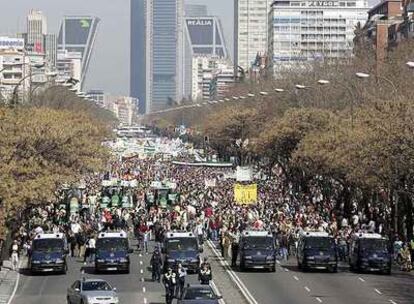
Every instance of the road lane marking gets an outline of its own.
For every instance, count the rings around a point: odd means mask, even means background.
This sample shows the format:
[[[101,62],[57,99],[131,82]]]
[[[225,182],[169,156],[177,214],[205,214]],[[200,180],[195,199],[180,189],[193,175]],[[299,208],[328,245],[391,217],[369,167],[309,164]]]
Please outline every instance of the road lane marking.
[[[297,276],[293,276],[293,278],[297,281],[299,281],[299,278]]]
[[[285,268],[284,267],[285,272],[289,272],[289,269]]]
[[[140,269],[140,273],[143,274],[143,269]]]
[[[374,289],[376,293],[380,294],[381,296],[382,294],[382,292],[377,289]]]
[[[17,271],[17,275],[15,284],[11,295],[7,303],[7,304],[11,304],[16,294],[18,287],[20,279],[20,269],[22,264],[22,260],[20,260]]]
[[[310,292],[310,289],[306,286],[303,288],[308,292]]]
[[[230,277],[237,286],[249,304],[259,304],[241,280],[237,275],[231,268],[227,261],[223,258],[215,247],[211,240],[208,240],[207,243],[208,245],[216,256],[221,264],[229,275]]]
[[[146,289],[145,285],[142,289],[143,293],[147,292],[146,291]]]
[[[141,264],[139,265],[143,265],[143,261],[138,262]]]
[[[144,298],[144,304],[147,304],[147,298]]]
[[[144,282],[145,280],[143,276],[141,279],[141,282]]]
[[[322,303],[322,300],[318,297],[314,298],[320,303]]]
[[[210,281],[210,285],[215,293],[217,294],[215,295],[221,295],[221,292],[220,294],[219,290],[214,282],[215,281]],[[219,303],[221,304],[225,304],[224,300],[221,298],[220,300],[219,298]]]
[[[390,300],[388,301],[392,304],[396,304],[398,303],[392,300]]]
[[[142,254],[140,252],[139,257],[142,257]]]
[[[276,263],[280,265],[281,264],[279,260],[276,260]]]
[[[365,282],[365,280],[363,278],[359,277],[358,278],[361,282]]]

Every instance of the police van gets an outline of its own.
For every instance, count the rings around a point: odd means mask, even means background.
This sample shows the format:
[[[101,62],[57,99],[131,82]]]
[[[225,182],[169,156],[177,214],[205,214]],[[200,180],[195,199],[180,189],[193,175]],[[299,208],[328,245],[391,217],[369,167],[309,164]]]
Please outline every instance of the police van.
[[[121,272],[130,273],[130,259],[129,254],[133,253],[133,249],[130,249],[128,240],[127,233],[123,231],[118,232],[103,232],[99,233],[97,239],[96,243],[95,266],[95,271],[99,273],[99,272],[108,271]]]
[[[242,271],[248,268],[261,269],[268,269],[273,272],[276,270],[276,252],[274,239],[273,235],[269,232],[265,231],[243,231],[239,243],[239,264]]]
[[[200,254],[203,250],[202,246],[199,244],[198,239],[193,233],[189,232],[167,232],[163,243],[162,252],[164,256],[164,270],[170,267],[172,268],[176,267],[179,263],[188,270],[194,272],[198,272],[201,260],[200,258]]]
[[[37,234],[33,240],[29,256],[29,268],[32,273],[61,272],[60,273],[66,274],[67,270],[67,263],[66,258],[68,251],[66,238],[63,233],[46,233],[44,234]]]
[[[297,262],[299,268],[305,271],[309,269],[324,269],[329,270],[332,272],[336,272],[338,267],[338,257],[336,247],[335,239],[326,232],[302,232],[299,237],[297,252]]]
[[[365,233],[362,233],[353,235],[350,246],[349,262],[351,270],[356,271],[374,271],[381,272],[385,274],[390,274],[391,272],[392,257],[390,251],[390,243],[388,239],[379,234]]]

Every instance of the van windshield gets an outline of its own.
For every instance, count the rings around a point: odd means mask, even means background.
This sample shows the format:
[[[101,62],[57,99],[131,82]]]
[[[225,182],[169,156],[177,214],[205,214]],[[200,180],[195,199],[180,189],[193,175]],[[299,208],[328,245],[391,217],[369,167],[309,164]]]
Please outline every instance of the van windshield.
[[[251,249],[255,248],[260,249],[272,249],[273,247],[273,239],[272,237],[262,236],[255,237],[251,236],[244,238],[244,243],[243,248],[246,249]]]
[[[388,250],[388,243],[386,240],[382,239],[361,239],[360,243],[360,247],[362,251],[366,251],[370,252],[372,251],[387,252]]]
[[[167,240],[166,245],[166,250],[167,252],[178,251],[186,251],[191,250],[195,251],[199,249],[198,248],[197,238],[188,237],[186,238],[172,238]]]
[[[113,252],[118,251],[125,251],[129,248],[127,239],[125,238],[103,238],[97,240],[96,247],[97,251],[109,251]]]
[[[33,241],[33,251],[47,252],[51,252],[62,251],[64,248],[64,241],[61,239],[39,239]]]
[[[335,244],[334,239],[330,237],[309,237],[305,239],[305,249],[309,249],[328,250],[334,248]]]

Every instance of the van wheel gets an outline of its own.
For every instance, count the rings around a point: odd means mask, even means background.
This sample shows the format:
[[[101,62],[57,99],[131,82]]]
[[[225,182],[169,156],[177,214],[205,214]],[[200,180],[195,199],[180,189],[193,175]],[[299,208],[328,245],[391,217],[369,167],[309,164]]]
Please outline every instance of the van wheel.
[[[241,262],[240,265],[240,271],[244,272],[246,270],[244,262]]]

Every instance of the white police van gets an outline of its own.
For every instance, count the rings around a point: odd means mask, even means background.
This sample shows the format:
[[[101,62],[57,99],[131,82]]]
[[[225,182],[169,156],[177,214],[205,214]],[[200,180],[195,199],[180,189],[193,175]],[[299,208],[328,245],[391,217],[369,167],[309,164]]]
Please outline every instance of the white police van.
[[[239,258],[240,268],[242,271],[248,268],[259,269],[267,269],[273,272],[276,270],[276,254],[275,243],[273,235],[269,232],[265,231],[255,231],[243,231],[240,238],[239,247]]]
[[[164,256],[164,271],[169,267],[176,267],[179,263],[190,271],[195,272],[199,271],[200,259],[200,254],[203,250],[202,246],[199,244],[198,239],[193,233],[189,232],[167,232],[165,235],[164,244],[163,242],[162,252]]]
[[[130,273],[130,259],[129,255],[134,251],[129,247],[128,237],[126,232],[121,231],[119,232],[103,232],[99,233],[97,239],[96,243],[95,264],[95,271],[99,273],[99,272],[110,271]]]
[[[390,250],[390,243],[389,239],[378,234],[370,233],[357,233],[352,236],[350,247],[349,263],[351,270],[358,271],[371,271],[380,272],[386,274],[391,274],[392,256]]]
[[[322,269],[329,270],[332,272],[336,272],[338,267],[338,258],[335,239],[326,232],[302,232],[299,238],[297,252],[297,262],[299,268],[305,271],[309,269]]]
[[[37,234],[33,240],[32,243],[31,249],[29,253],[29,268],[32,273],[37,273],[58,272],[66,274],[67,270],[67,263],[66,259],[68,251],[67,243],[65,235],[62,233],[46,233],[42,234]]]

